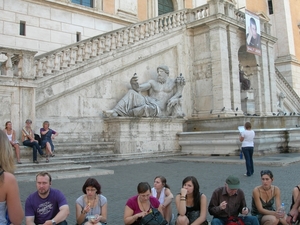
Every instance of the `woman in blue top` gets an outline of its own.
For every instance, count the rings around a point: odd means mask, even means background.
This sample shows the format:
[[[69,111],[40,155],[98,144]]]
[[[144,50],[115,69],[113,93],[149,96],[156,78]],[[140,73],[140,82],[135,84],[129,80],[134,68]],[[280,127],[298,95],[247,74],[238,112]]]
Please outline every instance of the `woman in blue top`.
[[[245,175],[244,173],[245,176],[249,176],[253,175],[254,171],[253,159],[254,143],[255,132],[252,130],[251,129],[251,124],[250,122],[246,122],[244,126],[245,128],[245,129],[240,135],[239,139],[242,143],[242,151],[244,155],[246,163],[246,167],[247,171]]]
[[[44,121],[43,124],[43,128],[40,129],[41,139],[41,149],[46,148],[46,154],[48,154],[52,157],[56,156],[53,154],[54,148],[54,146],[52,140],[53,139],[59,134],[57,132],[49,128],[49,124],[50,125],[48,121]],[[46,162],[49,162],[48,157],[46,158]]]

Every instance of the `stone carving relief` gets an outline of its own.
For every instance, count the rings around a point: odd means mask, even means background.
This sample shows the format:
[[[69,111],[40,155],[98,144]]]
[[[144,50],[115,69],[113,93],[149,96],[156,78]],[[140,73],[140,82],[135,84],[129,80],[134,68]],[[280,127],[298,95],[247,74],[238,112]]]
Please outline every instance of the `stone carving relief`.
[[[251,86],[251,83],[249,79],[244,76],[247,76],[251,75],[250,73],[249,75],[244,72],[243,67],[243,66],[239,64],[239,77],[241,85],[241,90],[249,90]]]
[[[278,98],[277,109],[278,115],[285,115],[284,107],[283,106],[283,102],[286,96],[285,95],[283,92],[280,92],[279,96],[278,94]]]
[[[184,117],[184,114],[182,110],[182,94],[183,88],[185,84],[185,79],[181,74],[177,78],[173,79],[169,77],[169,68],[166,66],[158,66],[157,69],[157,76],[155,80],[150,80],[142,84],[138,84],[138,77],[136,73],[131,79],[130,82],[132,88],[117,104],[112,110],[106,111],[103,113],[108,117],[124,116],[131,117],[162,117],[166,116],[179,117]],[[147,91],[149,95],[144,95],[140,92],[144,92]]]

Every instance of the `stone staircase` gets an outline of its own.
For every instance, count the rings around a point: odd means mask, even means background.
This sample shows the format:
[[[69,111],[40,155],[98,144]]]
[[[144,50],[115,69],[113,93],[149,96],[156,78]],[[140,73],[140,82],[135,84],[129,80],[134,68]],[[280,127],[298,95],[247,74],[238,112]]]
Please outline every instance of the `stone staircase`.
[[[97,142],[92,143],[60,143],[55,146],[55,157],[49,157],[49,163],[46,163],[46,159],[38,155],[39,164],[32,163],[32,149],[27,147],[21,146],[21,158],[22,164],[17,164],[15,174],[18,181],[34,181],[37,173],[41,171],[48,171],[56,179],[61,179],[105,175],[114,174],[113,170],[102,168],[121,163],[125,164],[130,163],[136,163],[147,160],[159,160],[166,157],[186,155],[186,153],[175,152],[161,153],[152,153],[120,154],[116,154],[113,152],[114,146],[113,142]]]

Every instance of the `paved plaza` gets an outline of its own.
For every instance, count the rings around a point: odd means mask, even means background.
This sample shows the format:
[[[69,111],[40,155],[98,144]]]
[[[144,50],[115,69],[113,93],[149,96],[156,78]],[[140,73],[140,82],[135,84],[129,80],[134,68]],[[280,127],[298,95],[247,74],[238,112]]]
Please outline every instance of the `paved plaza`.
[[[95,177],[102,186],[102,194],[108,198],[108,225],[123,225],[123,211],[127,199],[137,193],[136,189],[138,182],[147,181],[152,187],[154,177],[158,175],[165,176],[173,194],[176,195],[180,190],[182,180],[187,176],[194,175],[198,180],[200,185],[200,189],[207,197],[209,202],[213,190],[220,186],[224,185],[226,177],[231,174],[240,178],[241,186],[245,193],[248,207],[251,208],[251,195],[254,187],[261,184],[259,171],[269,169],[274,173],[274,185],[278,186],[281,190],[281,200],[289,207],[291,203],[291,198],[292,188],[300,182],[299,176],[297,171],[300,171],[300,164],[298,159],[300,154],[292,153],[294,154],[281,154],[276,157],[270,156],[263,156],[254,159],[255,165],[255,172],[253,176],[244,178],[245,168],[244,160],[240,160],[238,156],[230,157],[213,157],[213,161],[211,157],[186,156],[147,161],[139,161],[128,163],[109,164],[99,165],[99,168],[114,170],[114,174]],[[60,189],[66,196],[70,207],[70,214],[67,220],[69,224],[76,225],[75,212],[75,201],[82,193],[81,189],[87,177],[53,180],[52,187]],[[34,181],[19,182],[22,204],[24,205],[26,199],[29,194],[36,190]],[[174,200],[172,203],[173,213],[177,214]],[[208,220],[212,219],[209,214]]]

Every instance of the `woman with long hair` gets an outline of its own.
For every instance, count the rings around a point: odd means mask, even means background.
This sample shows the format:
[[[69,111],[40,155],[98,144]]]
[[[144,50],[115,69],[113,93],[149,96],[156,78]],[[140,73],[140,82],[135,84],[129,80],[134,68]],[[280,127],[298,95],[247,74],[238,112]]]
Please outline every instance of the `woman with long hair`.
[[[15,169],[14,160],[14,154],[10,143],[5,133],[0,129],[0,224],[8,224],[7,215],[13,225],[17,225],[21,224],[24,217],[24,211],[23,211],[20,199],[19,190],[18,184],[15,177],[13,173]]]
[[[182,187],[179,194],[176,197],[176,207],[178,212],[178,216],[176,221],[176,225],[180,225],[201,224],[208,224],[206,219],[207,213],[207,198],[204,194],[200,192],[200,187],[198,182],[196,178],[192,176],[187,176],[182,182]]]
[[[173,199],[173,195],[167,182],[166,178],[163,176],[156,176],[154,180],[154,186],[151,190],[151,194],[156,198],[157,198],[162,206],[163,213],[165,218],[169,224],[172,219],[172,212],[171,203]]]
[[[15,130],[12,129],[12,123],[11,121],[7,121],[5,124],[5,129],[3,130],[6,134],[8,139],[9,139],[10,143],[14,148],[16,153],[17,161],[18,164],[22,164],[22,162],[20,160],[20,150],[19,143],[16,139],[16,134]]]
[[[280,212],[281,203],[280,190],[277,186],[272,185],[273,179],[274,181],[273,174],[270,170],[264,170],[260,172],[261,178],[261,185],[254,188],[252,196],[252,205],[251,214],[257,217],[261,225],[272,225],[283,224],[283,225],[287,224],[286,222],[284,213]]]

